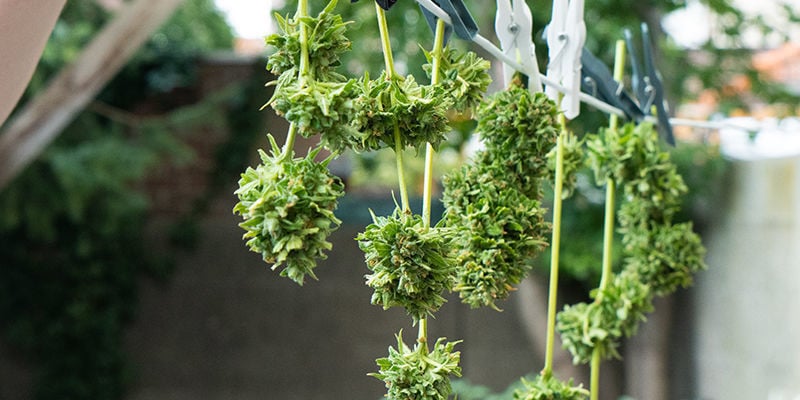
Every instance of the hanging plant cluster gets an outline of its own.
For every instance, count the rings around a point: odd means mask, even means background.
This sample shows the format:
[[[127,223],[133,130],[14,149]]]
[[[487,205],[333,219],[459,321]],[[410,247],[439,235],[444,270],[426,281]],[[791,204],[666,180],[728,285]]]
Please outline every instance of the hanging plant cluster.
[[[458,282],[455,288],[464,302],[474,308],[485,306],[497,308],[495,301],[505,299],[531,268],[530,261],[546,245],[549,226],[544,220],[545,209],[541,206],[543,179],[548,175],[546,155],[553,146],[558,135],[555,104],[542,93],[532,94],[518,83],[490,97],[477,108],[477,130],[483,139],[486,148],[476,155],[474,162],[445,177],[443,201],[446,209],[445,222],[459,231],[455,245],[458,252]]]
[[[652,300],[655,295],[663,296],[690,284],[694,273],[706,267],[703,261],[704,249],[697,234],[693,232],[690,223],[673,224],[672,220],[679,209],[681,197],[686,194],[687,189],[682,179],[669,159],[669,153],[661,150],[657,133],[650,124],[628,124],[617,130],[607,129],[587,139],[588,163],[595,174],[596,181],[601,184],[611,180],[620,184],[624,198],[618,215],[623,245],[623,270],[612,278],[606,277],[608,284],[593,293],[594,301],[567,306],[558,316],[557,328],[561,333],[564,346],[571,352],[576,363],[589,363],[595,350],[601,358],[620,357],[617,350],[623,337],[635,335],[638,325],[653,308]]]
[[[439,337],[429,348],[427,334],[428,319],[445,303],[445,294],[455,291],[468,306],[498,308],[497,302],[506,298],[531,269],[530,260],[546,248],[552,227],[552,259],[546,366],[538,377],[525,381],[515,400],[586,399],[588,390],[552,376],[552,344],[556,325],[576,363],[585,363],[617,355],[621,338],[633,335],[638,325],[652,309],[652,296],[662,296],[691,283],[692,274],[703,267],[703,247],[690,225],[672,222],[686,188],[650,124],[626,125],[580,139],[569,133],[555,103],[542,93],[532,93],[518,76],[506,89],[485,98],[490,79],[488,62],[473,54],[444,46],[445,22],[438,20],[433,48],[425,52],[430,84],[419,84],[412,76],[400,77],[395,71],[384,10],[375,4],[386,68],[373,80],[369,74],[351,79],[337,72],[340,55],[352,46],[346,35],[347,23],[333,12],[337,0],[333,0],[314,18],[308,13],[308,0],[300,0],[293,18],[277,17],[280,32],[266,39],[275,50],[266,67],[278,76],[269,106],[291,123],[283,150],[270,135],[271,154],[260,151],[262,163],[242,173],[233,212],[241,216],[247,246],[284,275],[302,285],[331,246],[327,238],[342,223],[333,214],[344,191],[343,183],[326,169],[330,160],[347,150],[362,152],[392,147],[396,156],[400,202],[390,215],[376,217],[356,238],[366,260],[365,284],[375,290],[370,302],[383,308],[402,307],[420,329],[414,347],[406,345],[397,333],[397,348],[390,347],[388,357],[377,359],[378,372],[371,374],[385,383],[389,400],[445,400],[451,395],[450,376],[460,376],[458,344]],[[608,184],[607,232],[613,232],[614,183],[619,183],[624,196],[618,217],[624,248],[624,270],[612,276],[605,260],[600,288],[591,294],[595,301],[568,306],[555,317],[561,201],[569,197],[575,186],[575,171],[588,163],[600,184]],[[485,147],[467,165],[443,177],[445,214],[440,222],[431,224],[432,157],[450,130],[448,115],[456,113],[477,120],[477,130]],[[422,215],[412,213],[407,194],[402,157],[407,148],[426,149],[425,190]],[[319,137],[320,144],[304,157],[293,156],[295,135]],[[553,225],[544,221],[543,188],[554,183]],[[324,146],[333,154],[322,162],[316,160]]]

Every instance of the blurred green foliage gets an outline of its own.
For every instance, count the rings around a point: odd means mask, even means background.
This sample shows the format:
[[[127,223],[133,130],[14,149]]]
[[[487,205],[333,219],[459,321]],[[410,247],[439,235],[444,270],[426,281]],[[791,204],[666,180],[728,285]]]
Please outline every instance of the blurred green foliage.
[[[121,346],[125,329],[135,315],[138,279],[144,274],[163,279],[171,272],[169,260],[155,259],[142,242],[148,201],[140,191],[140,182],[154,167],[165,160],[182,163],[191,159],[191,151],[183,144],[180,135],[210,124],[225,125],[249,134],[259,124],[238,121],[241,116],[253,117],[253,113],[237,113],[243,109],[257,109],[264,96],[260,91],[258,103],[250,100],[253,91],[231,90],[196,104],[187,104],[187,97],[162,95],[195,84],[197,57],[207,51],[232,47],[233,34],[211,0],[187,1],[103,90],[89,109],[79,114],[42,156],[0,192],[0,329],[6,341],[34,365],[33,399],[120,399],[135,374]],[[112,16],[93,2],[67,2],[22,103],[36,95],[59,69],[76,58],[80,51]],[[241,149],[249,149],[253,139],[237,135],[219,148],[227,154],[237,154],[241,164],[246,158]],[[136,116],[126,110],[145,101],[154,109],[148,117]],[[241,167],[222,154],[217,159],[223,171],[238,171]],[[222,179],[212,177],[212,187],[219,187]],[[247,85],[263,89],[263,82]]]

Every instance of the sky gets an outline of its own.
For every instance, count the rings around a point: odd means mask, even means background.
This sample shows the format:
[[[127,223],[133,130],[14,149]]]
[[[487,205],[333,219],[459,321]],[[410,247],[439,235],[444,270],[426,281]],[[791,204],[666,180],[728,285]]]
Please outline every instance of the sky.
[[[237,36],[244,38],[262,38],[272,31],[272,20],[271,11],[274,0],[215,0],[217,7],[226,14],[229,23],[233,28]]]

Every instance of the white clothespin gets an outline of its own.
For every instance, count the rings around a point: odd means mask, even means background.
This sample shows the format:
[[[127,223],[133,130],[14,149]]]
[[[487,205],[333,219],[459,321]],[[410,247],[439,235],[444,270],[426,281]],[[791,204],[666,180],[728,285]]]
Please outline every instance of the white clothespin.
[[[524,0],[497,0],[497,12],[495,22],[495,31],[501,43],[503,53],[513,60],[517,60],[524,69],[523,73],[528,76],[528,87],[533,92],[542,92],[542,87],[535,52],[535,47],[532,41],[532,17],[530,9]],[[504,82],[506,86],[511,82],[515,69],[504,62],[503,68]]]
[[[551,80],[558,83],[566,88],[560,105],[566,118],[572,119],[579,115],[580,111],[581,59],[581,53],[586,37],[586,29],[584,19],[584,0],[554,0],[551,21],[547,28],[547,37],[549,61],[547,69],[547,77]],[[558,103],[559,91],[554,86],[547,86],[545,93],[552,99]]]

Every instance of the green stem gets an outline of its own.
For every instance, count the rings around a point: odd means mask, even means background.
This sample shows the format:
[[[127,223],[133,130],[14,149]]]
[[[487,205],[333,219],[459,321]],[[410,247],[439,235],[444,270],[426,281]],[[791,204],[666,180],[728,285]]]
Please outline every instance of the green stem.
[[[402,210],[406,211],[410,210],[409,200],[405,181],[405,177],[403,165],[403,148],[401,141],[399,126],[395,123],[394,128],[395,147],[396,159],[396,164],[398,175],[399,186],[401,195],[401,200]]]
[[[301,81],[305,80],[309,73],[309,65],[310,61],[309,57],[307,25],[300,23],[300,40],[301,52],[299,77]],[[296,14],[296,18],[308,16],[308,0],[299,0]]]
[[[624,74],[625,61],[626,51],[625,42],[622,40],[618,40],[616,43],[615,54],[615,60],[613,77],[615,81],[620,82],[622,81]],[[609,123],[610,129],[614,130],[617,129],[618,123],[618,116],[612,113],[609,118]]]
[[[435,152],[431,144],[427,142],[426,147],[424,174],[423,199],[422,215],[425,226],[430,226],[431,222],[431,208],[433,180],[433,159]],[[436,85],[439,81],[439,70],[443,50],[444,42],[445,23],[440,18],[437,22],[433,49],[432,51],[433,57],[432,64],[431,85]]]
[[[600,365],[601,359],[599,349],[595,348],[593,352],[591,360],[590,375],[590,400],[599,400],[599,387]]]
[[[602,264],[602,272],[597,301],[602,297],[602,292],[608,285],[612,275],[611,264],[611,257],[615,216],[615,196],[616,186],[614,180],[609,177],[606,182],[605,218],[604,223],[603,253]],[[616,42],[614,72],[614,79],[618,82],[622,81],[624,73],[625,57],[626,49],[624,40],[619,40]],[[609,128],[613,130],[617,129],[618,121],[617,115],[611,115],[609,123]]]
[[[387,75],[387,79],[390,79],[396,75],[388,30],[388,26],[384,10],[375,1],[375,5],[381,41]]]
[[[291,122],[289,129],[287,133],[287,137],[280,157],[280,161],[283,161],[291,157],[292,157],[296,134],[297,129],[295,124]]]
[[[431,208],[432,194],[433,172],[433,159],[435,151],[430,143],[426,143],[426,150],[424,176],[423,199],[423,206],[422,215],[424,224],[429,227],[431,223]],[[439,80],[439,64],[440,66],[444,40],[445,24],[440,18],[437,22],[433,51],[431,83],[433,85],[437,84]],[[427,323],[428,321],[427,316],[419,320],[418,342],[423,346],[426,353],[428,352],[427,343]]]
[[[419,326],[418,334],[418,338],[417,340],[420,345],[424,346],[425,353],[429,352],[428,351],[427,343],[427,339],[428,317],[426,316],[421,318],[418,322]]]
[[[543,379],[549,379],[552,375],[557,297],[559,268],[561,225],[563,181],[563,148],[565,129],[565,118],[563,114],[560,114],[559,119],[561,124],[562,130],[557,139],[556,156],[556,165],[554,189],[553,220],[553,224],[551,246],[551,259],[548,304],[546,349],[545,356],[545,365],[541,373]]]
[[[606,181],[606,191],[604,225],[602,268],[602,273],[597,297],[595,298],[595,302],[600,302],[603,296],[603,292],[607,288],[612,276],[612,264],[611,260],[615,217],[615,199],[616,185],[614,180],[609,176]],[[599,347],[595,347],[592,354],[590,372],[590,400],[598,400],[599,396],[599,383],[601,356]],[[624,73],[625,49],[625,42],[619,39],[616,43],[614,74],[614,80],[621,83]],[[613,130],[617,129],[618,119],[616,115],[611,115],[609,123],[609,127]]]
[[[615,182],[612,178],[607,178],[606,185],[605,213],[604,222],[603,250],[602,263],[602,272],[597,301],[602,295],[603,290],[607,288],[610,279],[612,274],[612,264],[611,256],[613,244],[613,238],[615,218],[615,194],[616,188]]]

